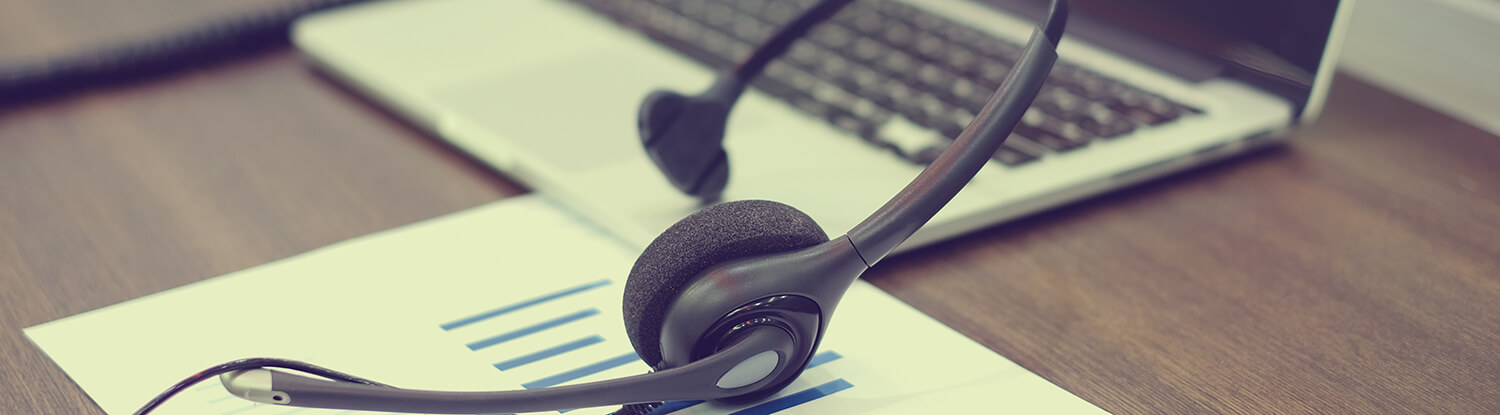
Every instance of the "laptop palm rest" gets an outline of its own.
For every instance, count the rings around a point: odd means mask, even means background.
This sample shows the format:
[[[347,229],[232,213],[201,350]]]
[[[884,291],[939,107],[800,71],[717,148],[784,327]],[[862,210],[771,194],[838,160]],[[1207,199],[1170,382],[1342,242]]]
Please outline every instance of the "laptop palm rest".
[[[711,71],[675,57],[664,58],[655,51],[624,47],[577,54],[435,89],[433,98],[443,108],[442,115],[455,130],[443,132],[445,137],[483,157],[487,153],[505,152],[500,167],[535,187],[580,206],[600,207],[586,215],[615,217],[601,222],[637,223],[636,229],[614,230],[632,241],[650,237],[701,206],[696,201],[677,192],[660,175],[640,147],[635,120],[641,98],[653,90],[663,88],[693,92],[711,83]],[[831,232],[839,232],[874,209],[914,176],[919,167],[907,165],[856,138],[835,132],[820,120],[800,114],[752,90],[738,106],[728,126],[726,142],[730,155],[731,182],[725,199],[761,198],[783,201],[808,212]],[[829,192],[850,196],[830,201]],[[482,151],[473,147],[498,147],[504,150]],[[851,212],[850,205],[866,207]]]

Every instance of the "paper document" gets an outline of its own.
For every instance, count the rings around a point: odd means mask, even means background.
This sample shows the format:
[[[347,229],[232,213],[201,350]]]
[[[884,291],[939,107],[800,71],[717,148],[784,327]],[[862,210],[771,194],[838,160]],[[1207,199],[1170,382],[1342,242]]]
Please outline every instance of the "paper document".
[[[128,414],[172,384],[211,365],[245,357],[276,357],[297,359],[404,388],[459,390],[533,389],[645,373],[650,368],[637,358],[624,332],[621,310],[622,286],[639,248],[628,247],[537,196],[524,196],[413,225],[347,241],[287,259],[26,329],[26,334],[110,415]],[[861,281],[845,296],[809,369],[784,391],[759,402],[733,406],[710,402],[671,402],[654,413],[706,414],[921,413],[958,412],[1007,413],[1105,413]],[[189,389],[157,409],[157,414],[226,415],[310,415],[366,413],[257,404],[231,396],[214,379]],[[565,411],[571,414],[605,414],[618,406]]]

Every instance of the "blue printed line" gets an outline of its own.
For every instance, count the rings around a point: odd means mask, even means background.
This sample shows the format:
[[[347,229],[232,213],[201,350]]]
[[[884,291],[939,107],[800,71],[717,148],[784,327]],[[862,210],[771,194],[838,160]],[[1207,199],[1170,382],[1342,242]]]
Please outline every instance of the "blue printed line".
[[[631,352],[606,360],[534,381],[522,384],[522,387],[526,389],[533,389],[553,386],[587,376],[625,365],[640,360],[636,353]]]
[[[312,408],[298,408],[279,414],[280,415],[289,415],[294,414],[305,411],[310,409]]]
[[[682,410],[705,402],[701,400],[689,400],[687,401],[670,401],[652,410],[649,414],[654,415],[663,415]],[[810,369],[817,366],[839,359],[843,356],[833,351],[823,351],[810,358],[806,368]]]
[[[236,397],[235,395],[228,395],[226,396],[222,396],[209,401],[207,402],[211,404],[222,402],[232,399]]]
[[[841,378],[830,382],[770,401],[738,411],[731,413],[731,415],[767,415],[797,406],[852,387],[850,383]]]
[[[502,371],[508,370],[551,357],[591,345],[603,342],[603,338],[596,334],[589,337],[512,359],[493,364],[494,367]]]
[[[441,325],[442,330],[448,331],[522,309],[603,286],[609,284],[611,280],[605,279],[545,295],[515,304],[502,307]]]
[[[584,310],[526,327],[471,343],[465,345],[470,349],[475,351],[518,338],[595,315],[601,312],[595,308]]]

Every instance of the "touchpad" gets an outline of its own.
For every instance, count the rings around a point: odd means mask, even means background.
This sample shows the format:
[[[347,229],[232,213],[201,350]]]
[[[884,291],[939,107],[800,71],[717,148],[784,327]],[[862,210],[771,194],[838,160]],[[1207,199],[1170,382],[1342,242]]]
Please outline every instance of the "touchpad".
[[[565,171],[597,167],[631,157],[646,157],[641,148],[636,119],[641,101],[653,90],[666,88],[686,92],[693,92],[706,87],[712,77],[710,71],[656,50],[641,48],[644,53],[632,54],[617,50],[604,50],[597,53],[576,55],[449,86],[438,90],[435,97],[447,116],[458,117],[489,130],[508,143]]]

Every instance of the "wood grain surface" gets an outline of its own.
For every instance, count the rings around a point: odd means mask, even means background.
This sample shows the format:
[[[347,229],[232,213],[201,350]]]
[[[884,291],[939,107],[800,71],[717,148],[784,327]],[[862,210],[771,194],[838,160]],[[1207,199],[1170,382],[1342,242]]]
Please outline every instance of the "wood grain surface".
[[[1293,143],[978,232],[888,260],[867,275],[876,285],[1038,374],[1113,413],[1500,413],[1500,139],[1353,78],[1340,77],[1321,121],[1297,132]],[[527,191],[312,73],[299,53],[285,48],[166,77],[0,109],[0,389],[0,414],[100,414],[85,394],[23,336],[20,329],[289,256],[344,239],[454,212]],[[270,3],[244,0],[196,1],[11,0],[0,4],[0,64],[80,50]]]

